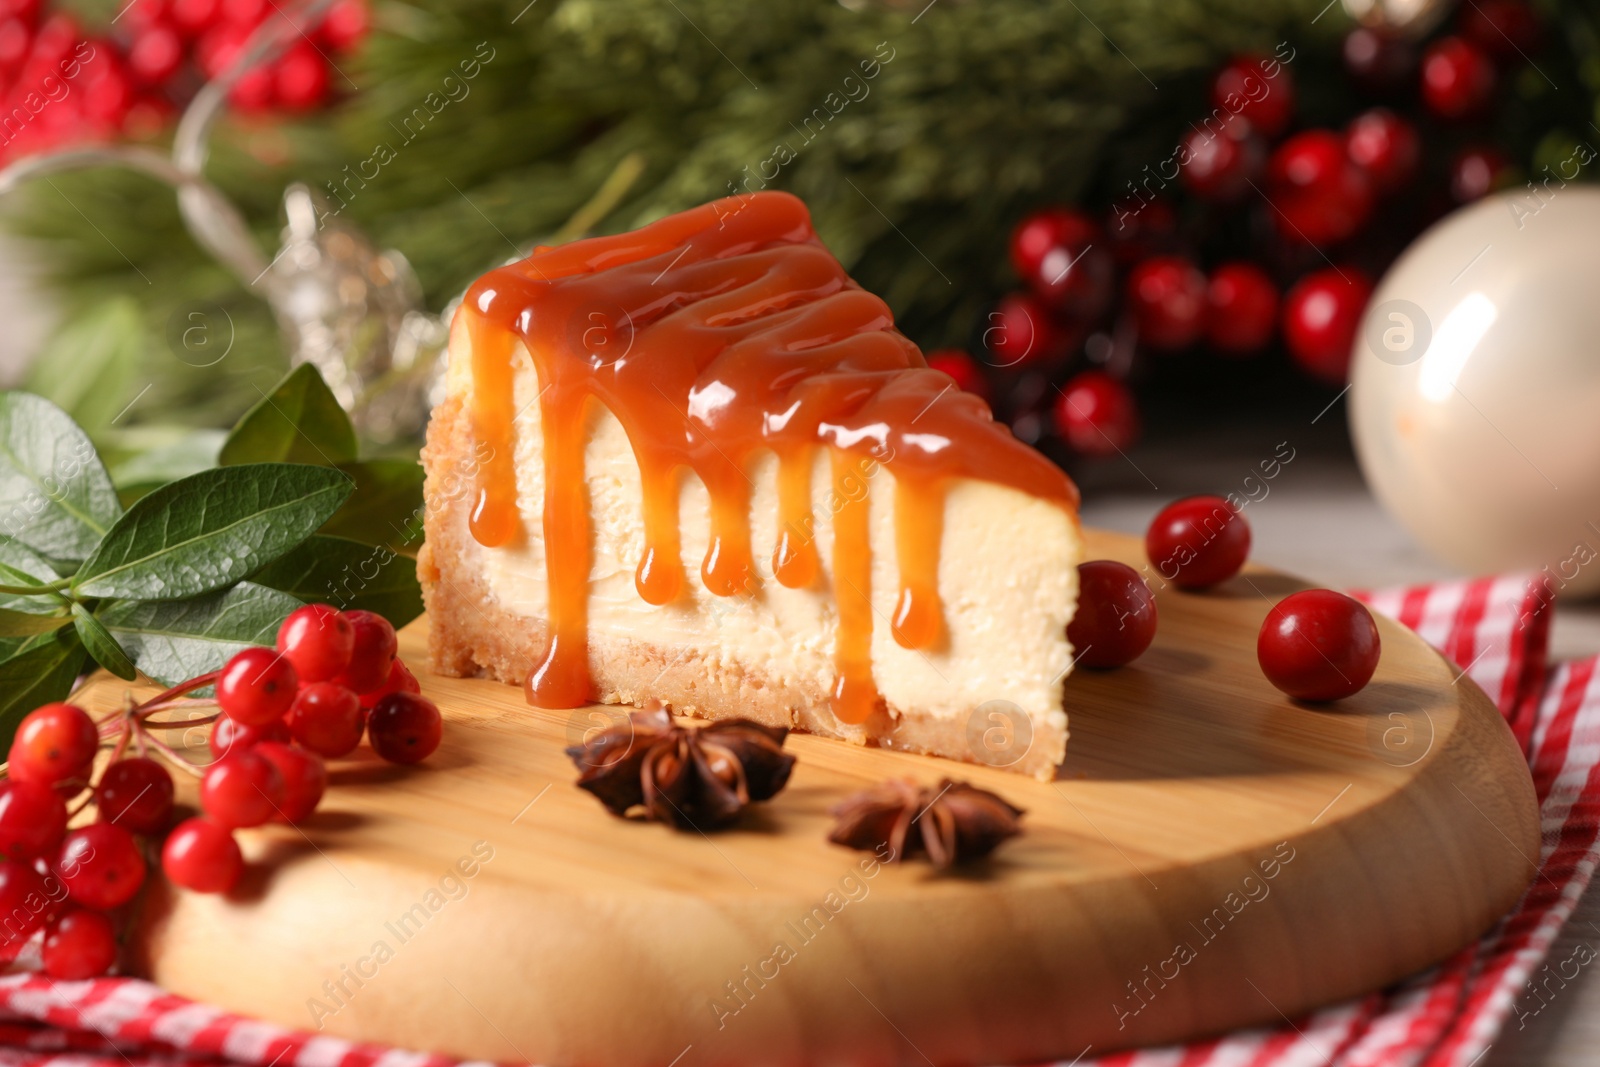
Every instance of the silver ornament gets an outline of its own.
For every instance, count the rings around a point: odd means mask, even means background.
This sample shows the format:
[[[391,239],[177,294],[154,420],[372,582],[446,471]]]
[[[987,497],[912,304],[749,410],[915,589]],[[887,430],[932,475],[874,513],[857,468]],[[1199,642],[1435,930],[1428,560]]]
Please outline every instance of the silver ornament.
[[[294,364],[312,363],[366,438],[384,444],[417,436],[424,425],[441,369],[438,357],[446,342],[445,324],[422,310],[422,290],[406,258],[396,250],[377,250],[360,230],[330,213],[327,200],[303,184],[290,185],[284,199],[286,220],[280,251],[259,280],[274,310]]]

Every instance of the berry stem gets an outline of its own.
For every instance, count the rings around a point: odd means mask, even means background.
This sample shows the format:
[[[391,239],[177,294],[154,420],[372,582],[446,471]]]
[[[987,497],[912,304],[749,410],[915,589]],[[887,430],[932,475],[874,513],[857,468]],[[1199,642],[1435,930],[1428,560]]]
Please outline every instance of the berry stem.
[[[141,716],[155,710],[166,702],[182,696],[194,690],[215,684],[220,672],[212,671],[181,683],[147,700],[134,709],[135,713]]]
[[[176,698],[157,706],[148,708],[144,713],[145,717],[156,712],[175,709],[194,708],[215,708],[219,706],[214,698]]]
[[[140,725],[143,730],[178,729],[183,729],[213,724],[220,716],[220,712],[209,715],[191,719],[179,720],[153,721],[152,719],[146,718],[140,720]]]
[[[199,778],[204,776],[204,771],[186,759],[174,749],[163,742],[148,734],[142,734],[144,742],[167,759],[171,763],[192,775]]]
[[[114,763],[122,758],[134,733],[132,726],[125,721],[123,729],[111,753],[108,763]]]

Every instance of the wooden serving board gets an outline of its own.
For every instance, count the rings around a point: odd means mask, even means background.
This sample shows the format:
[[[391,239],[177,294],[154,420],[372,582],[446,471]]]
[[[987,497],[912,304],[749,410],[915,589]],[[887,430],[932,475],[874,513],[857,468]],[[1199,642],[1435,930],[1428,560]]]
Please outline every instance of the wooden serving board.
[[[448,718],[443,748],[419,770],[381,765],[366,750],[337,769],[323,809],[300,830],[280,826],[243,835],[253,865],[242,890],[228,900],[151,888],[137,939],[139,967],[172,991],[280,1023],[346,1037],[493,1060],[618,1067],[772,1064],[1005,1064],[1064,1058],[1271,1022],[1377,988],[1438,961],[1485,931],[1523,892],[1538,849],[1536,804],[1526,765],[1500,716],[1478,688],[1407,630],[1380,618],[1383,662],[1365,691],[1333,707],[1295,706],[1270,687],[1255,664],[1255,634],[1271,603],[1301,583],[1258,569],[1204,595],[1159,590],[1160,634],[1144,658],[1122,671],[1077,673],[1067,681],[1072,740],[1058,780],[1046,784],[992,769],[791,735],[798,764],[788,789],[733,830],[709,837],[611,817],[574,783],[564,750],[593,720],[527,708],[519,690],[484,681],[421,677]],[[941,877],[922,863],[893,868],[825,842],[831,804],[889,775],[956,776],[997,791],[1027,811],[1024,833],[975,870]],[[1134,539],[1091,533],[1091,555],[1144,563]],[[420,621],[401,636],[407,662],[423,664],[427,627]],[[107,707],[124,689],[110,680],[93,685],[88,704]]]

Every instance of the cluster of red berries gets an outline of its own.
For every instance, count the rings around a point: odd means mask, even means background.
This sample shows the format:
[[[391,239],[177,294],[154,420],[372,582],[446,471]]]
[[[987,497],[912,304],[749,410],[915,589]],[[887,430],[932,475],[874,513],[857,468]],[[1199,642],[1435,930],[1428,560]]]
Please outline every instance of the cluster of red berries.
[[[422,696],[416,680],[398,657],[396,632],[386,619],[368,611],[341,611],[318,603],[295,610],[279,628],[275,649],[252,647],[235,654],[216,676],[216,702],[221,712],[210,738],[214,761],[204,773],[199,791],[203,815],[180,824],[166,840],[162,867],[172,882],[198,892],[227,892],[243,868],[232,830],[278,821],[297,824],[317,809],[327,782],[324,761],[354,752],[364,733],[376,755],[395,763],[416,763],[435,751],[443,733],[438,707]]]
[[[398,656],[395,630],[384,618],[365,611],[340,612],[325,605],[308,605],[292,613],[278,631],[276,649],[253,647],[236,654],[221,670],[191,679],[139,705],[120,709],[97,722],[75,704],[53,702],[26,715],[13,739],[0,800],[0,964],[12,962],[39,934],[40,965],[52,978],[79,979],[105,974],[116,962],[119,912],[135,897],[147,874],[145,841],[159,848],[163,872],[174,883],[194,891],[220,893],[232,889],[244,867],[233,830],[275,822],[298,823],[316,810],[328,782],[324,759],[349,755],[365,734],[375,754],[398,764],[418,763],[441,742],[442,718]],[[209,725],[212,761],[201,769],[154,735],[158,731]],[[199,777],[201,814],[173,826],[175,790],[171,773],[150,752]],[[218,710],[202,718],[156,720],[160,711],[213,706]],[[97,781],[93,773],[103,742],[113,747]],[[92,802],[97,821],[68,829]],[[214,700],[195,700],[185,694],[215,685]]]
[[[42,0],[0,0],[0,113],[8,117],[0,136],[0,160],[66,145],[149,135],[161,130],[207,79],[219,75],[237,58],[250,35],[269,18],[288,18],[271,0],[136,0],[122,8],[103,34],[88,33],[68,12],[46,10]],[[299,37],[274,61],[251,70],[235,85],[231,100],[244,110],[308,110],[330,99],[332,56],[351,50],[365,37],[369,22],[367,0],[338,0],[315,27]]]
[[[233,64],[254,32],[267,20],[288,17],[273,0],[135,0],[126,13],[132,27],[127,51],[130,67],[150,84],[169,87],[187,71],[207,79],[219,76]],[[370,22],[366,0],[338,0],[315,26],[306,31],[272,62],[251,69],[233,86],[231,103],[247,111],[278,109],[301,111],[316,108],[330,99],[333,64],[330,56],[350,51],[365,37]]]
[[[1147,166],[1103,216],[1067,206],[1048,206],[1024,218],[1010,235],[1010,262],[1023,286],[999,301],[982,336],[979,360],[957,349],[930,353],[929,362],[965,388],[996,400],[1020,437],[1037,444],[1050,428],[1071,453],[1093,457],[1115,455],[1136,440],[1141,426],[1130,380],[1154,371],[1153,357],[1207,349],[1225,359],[1256,358],[1279,341],[1297,366],[1313,379],[1338,387],[1346,382],[1352,345],[1376,276],[1404,242],[1373,250],[1350,247],[1384,210],[1384,242],[1396,231],[1406,237],[1453,205],[1479,198],[1506,181],[1509,165],[1496,150],[1468,143],[1442,178],[1450,195],[1421,187],[1422,129],[1456,135],[1489,109],[1500,65],[1524,61],[1539,37],[1539,22],[1523,0],[1486,0],[1463,6],[1458,30],[1419,47],[1364,27],[1350,32],[1344,50],[1346,70],[1360,93],[1392,101],[1357,113],[1343,128],[1294,128],[1297,96],[1292,52],[1230,60],[1211,81],[1211,113],[1196,119],[1168,159]],[[1392,99],[1412,85],[1420,107]]]
[[[1318,702],[1342,699],[1362,689],[1375,673],[1381,650],[1376,626],[1366,606],[1343,594],[1325,589],[1307,589],[1287,596],[1272,608],[1258,633],[1258,664],[1273,686],[1295,699]],[[1248,557],[1252,533],[1243,515],[1229,501],[1217,496],[1198,496],[1178,500],[1159,511],[1146,530],[1145,545],[1151,581],[1192,591],[1210,588],[1239,574]],[[1082,667],[1113,668],[1131,663],[1152,644],[1158,625],[1156,598],[1144,576],[1125,563],[1097,559],[1080,565],[1078,607],[1067,632]]]

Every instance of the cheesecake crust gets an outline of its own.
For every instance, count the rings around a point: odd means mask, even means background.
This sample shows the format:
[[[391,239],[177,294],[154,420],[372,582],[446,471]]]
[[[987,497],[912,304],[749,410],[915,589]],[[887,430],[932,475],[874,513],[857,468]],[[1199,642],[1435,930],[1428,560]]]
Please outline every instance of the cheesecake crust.
[[[747,718],[761,723],[848,741],[978,763],[966,719],[931,719],[882,702],[864,724],[850,726],[835,719],[827,691],[780,683],[743,664],[712,657],[693,647],[671,648],[593,631],[589,636],[590,674],[598,703],[641,705],[659,699],[676,713],[704,719]],[[510,611],[496,601],[483,576],[464,566],[471,536],[468,526],[475,447],[466,406],[459,396],[448,396],[434,411],[422,457],[426,478],[425,543],[418,555],[418,571],[431,624],[430,667],[436,673],[459,678],[481,674],[508,684],[522,684],[532,664],[540,662],[548,642],[548,621]],[[1064,722],[1033,716],[1031,744],[1004,769],[1050,780],[1064,755],[1067,733]]]

